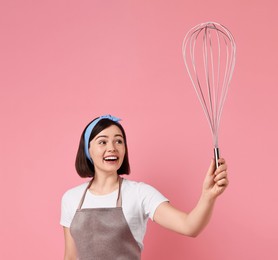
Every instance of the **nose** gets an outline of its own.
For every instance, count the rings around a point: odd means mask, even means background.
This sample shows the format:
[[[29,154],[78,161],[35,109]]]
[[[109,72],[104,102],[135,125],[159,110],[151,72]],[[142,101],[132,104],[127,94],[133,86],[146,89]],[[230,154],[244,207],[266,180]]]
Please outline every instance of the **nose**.
[[[108,152],[115,152],[116,150],[115,146],[113,142],[109,143],[109,144],[107,148]]]

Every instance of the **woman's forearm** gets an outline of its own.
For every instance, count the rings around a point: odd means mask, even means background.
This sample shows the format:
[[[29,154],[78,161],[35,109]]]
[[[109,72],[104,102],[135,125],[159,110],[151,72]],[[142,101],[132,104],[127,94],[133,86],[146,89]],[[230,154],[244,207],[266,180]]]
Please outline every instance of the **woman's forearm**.
[[[185,220],[186,222],[187,230],[187,234],[184,234],[192,237],[196,237],[206,226],[210,220],[211,218],[215,202],[215,198],[213,199],[206,195],[207,194],[202,194],[196,206],[192,211],[188,213]]]

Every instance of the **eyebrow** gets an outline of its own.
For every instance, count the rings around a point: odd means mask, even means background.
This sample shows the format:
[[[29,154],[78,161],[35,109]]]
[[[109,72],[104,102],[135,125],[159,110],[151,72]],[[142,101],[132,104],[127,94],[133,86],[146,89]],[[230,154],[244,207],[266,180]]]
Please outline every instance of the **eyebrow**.
[[[101,135],[97,137],[96,137],[95,141],[96,140],[100,138],[108,138],[108,136],[106,135]],[[113,136],[115,137],[119,137],[123,138],[124,137],[120,134],[116,134],[116,135]]]

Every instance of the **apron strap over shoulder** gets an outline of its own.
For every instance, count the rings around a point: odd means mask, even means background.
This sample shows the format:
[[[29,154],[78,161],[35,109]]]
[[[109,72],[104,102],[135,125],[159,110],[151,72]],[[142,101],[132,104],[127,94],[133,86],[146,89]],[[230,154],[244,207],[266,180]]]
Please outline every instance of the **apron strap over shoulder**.
[[[93,181],[93,178],[92,178],[86,188],[79,203],[77,210],[80,210],[83,204],[86,194],[87,191],[91,185]]]

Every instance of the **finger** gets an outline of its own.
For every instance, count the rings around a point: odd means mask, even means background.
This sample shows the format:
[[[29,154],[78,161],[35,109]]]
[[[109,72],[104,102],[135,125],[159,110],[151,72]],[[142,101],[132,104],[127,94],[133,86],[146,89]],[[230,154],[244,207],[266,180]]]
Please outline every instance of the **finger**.
[[[228,186],[229,182],[227,178],[223,178],[223,179],[217,181],[216,184],[221,187],[225,187]]]
[[[224,171],[227,171],[227,167],[228,168],[226,163],[222,164],[216,169],[215,174],[217,175]]]
[[[222,171],[221,173],[217,174],[215,178],[214,179],[215,182],[219,181],[219,180],[227,178],[228,175],[226,171]]]
[[[215,160],[212,159],[208,170],[207,175],[213,175],[215,171]]]
[[[218,161],[219,164],[225,164],[225,159],[223,158],[219,158]]]

